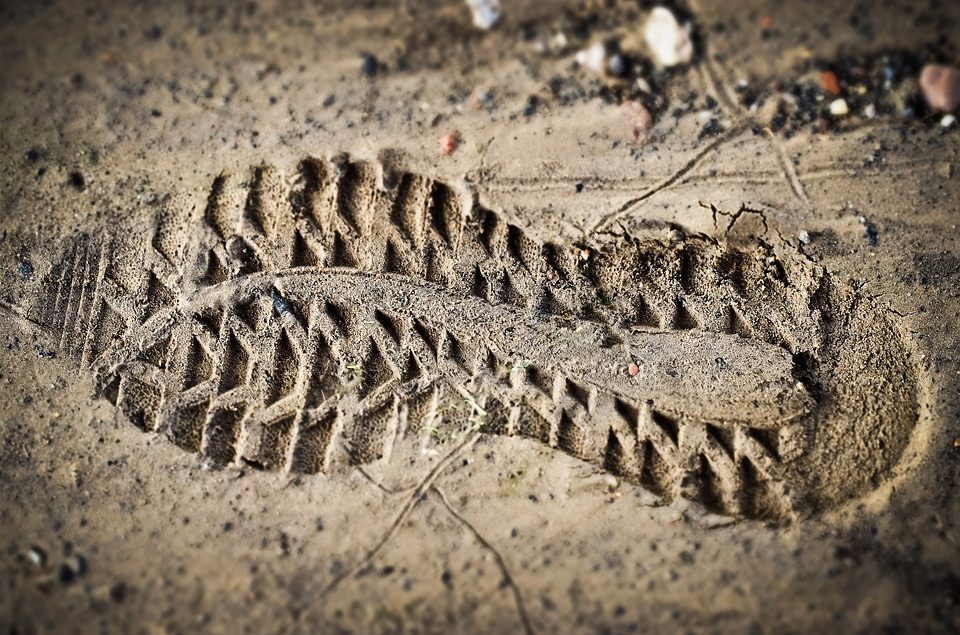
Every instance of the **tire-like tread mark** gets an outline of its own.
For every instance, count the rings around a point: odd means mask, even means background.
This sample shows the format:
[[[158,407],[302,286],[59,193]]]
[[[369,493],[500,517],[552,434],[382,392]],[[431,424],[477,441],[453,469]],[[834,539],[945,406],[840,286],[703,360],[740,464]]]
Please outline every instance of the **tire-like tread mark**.
[[[182,449],[201,453],[213,466],[241,462],[257,468],[311,473],[387,459],[402,440],[429,437],[440,427],[528,437],[636,482],[665,498],[686,497],[725,514],[777,519],[789,516],[796,497],[785,478],[805,430],[799,421],[779,424],[721,421],[664,409],[652,400],[639,401],[546,360],[525,360],[472,334],[455,319],[412,311],[402,303],[358,304],[322,289],[285,291],[290,272],[337,272],[394,277],[458,298],[476,298],[515,317],[495,328],[524,329],[524,321],[607,325],[600,347],[616,346],[633,332],[714,333],[761,342],[789,351],[817,351],[824,334],[816,316],[789,294],[786,272],[761,249],[754,253],[723,247],[705,238],[572,246],[534,241],[526,232],[452,187],[418,174],[401,174],[391,189],[384,187],[379,166],[342,157],[301,161],[292,191],[275,168],[262,164],[246,175],[218,175],[196,220],[187,251],[173,245],[168,224],[160,223],[142,258],[127,244],[118,250],[80,238],[50,278],[45,323],[61,335],[59,349],[97,371],[99,391],[140,428],[165,433]],[[170,266],[180,253],[179,270]]]

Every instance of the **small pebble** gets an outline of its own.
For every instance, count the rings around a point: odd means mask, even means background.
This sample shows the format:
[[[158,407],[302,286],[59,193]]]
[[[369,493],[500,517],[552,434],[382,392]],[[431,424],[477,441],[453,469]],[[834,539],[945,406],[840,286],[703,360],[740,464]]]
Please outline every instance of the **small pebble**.
[[[650,139],[653,122],[652,116],[646,108],[641,102],[634,100],[629,101],[625,101],[620,107],[622,117],[628,128],[628,136],[635,144],[640,145],[647,143]]]
[[[639,366],[634,362],[630,362],[627,368],[627,372],[630,377],[634,377],[638,375],[640,371]]]
[[[606,56],[606,47],[601,43],[596,43],[587,48],[580,51],[575,55],[575,60],[580,66],[596,73],[602,73],[604,69]]]
[[[708,120],[699,133],[698,138],[702,139],[703,138],[717,135],[723,132],[724,128],[717,118],[713,117]]]
[[[483,30],[488,30],[494,26],[501,16],[502,12],[499,0],[465,0],[471,12],[474,26]]]
[[[956,121],[956,117],[951,114],[947,114],[941,119],[940,124],[942,128],[948,128],[952,126]]]
[[[626,63],[622,55],[618,54],[614,54],[609,58],[607,65],[608,72],[615,77],[622,77],[626,72]]]
[[[806,245],[810,243],[811,239],[809,232],[805,230],[803,230],[798,233],[798,238],[802,244]]]
[[[273,288],[272,295],[272,300],[274,312],[278,316],[282,316],[286,314],[293,314],[293,307],[289,300],[284,297],[280,292]]]
[[[846,101],[843,98],[834,100],[830,103],[829,108],[830,113],[835,116],[844,116],[849,113],[849,109]]]
[[[489,107],[493,100],[494,95],[491,89],[483,87],[478,87],[472,91],[470,95],[467,99],[467,106],[474,110],[479,110],[485,107]]]
[[[87,571],[87,562],[85,558],[79,554],[75,554],[69,561],[73,571],[78,576],[84,575]]]
[[[656,7],[651,12],[644,26],[643,32],[645,41],[650,49],[656,62],[662,66],[669,67],[688,63],[692,61],[694,50],[689,25],[680,25],[673,13],[665,7]]]
[[[441,152],[445,155],[450,155],[456,150],[459,145],[461,140],[460,133],[457,131],[453,131],[441,137],[440,142]]]
[[[539,98],[535,95],[528,95],[527,102],[522,112],[524,117],[531,117],[536,114],[539,106]]]
[[[876,106],[873,104],[867,104],[864,108],[863,114],[866,118],[871,119],[875,118],[877,114]]]
[[[379,60],[373,55],[368,53],[362,54],[361,68],[361,72],[364,76],[371,77],[375,75],[379,69]]]
[[[831,95],[837,96],[841,94],[841,87],[837,76],[832,70],[826,70],[822,72],[820,77],[822,86],[825,92]]]
[[[38,546],[31,546],[28,552],[28,556],[32,563],[38,567],[42,567],[45,565],[47,558],[46,552]]]
[[[550,50],[556,53],[562,53],[567,47],[569,43],[568,39],[563,32],[559,32],[550,40],[549,47]]]
[[[22,279],[27,280],[31,278],[34,273],[34,268],[32,264],[29,260],[21,259],[18,265],[18,270],[19,274]]]
[[[950,66],[935,64],[928,64],[923,67],[919,81],[922,94],[927,103],[933,110],[947,113],[955,111],[960,105],[960,69]]]

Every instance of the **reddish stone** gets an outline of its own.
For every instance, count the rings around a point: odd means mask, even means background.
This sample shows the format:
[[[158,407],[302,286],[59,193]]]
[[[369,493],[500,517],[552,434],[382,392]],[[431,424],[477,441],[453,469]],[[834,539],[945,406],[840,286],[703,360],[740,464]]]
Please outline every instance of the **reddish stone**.
[[[627,126],[627,137],[639,146],[649,142],[653,125],[653,117],[642,103],[638,101],[626,101],[621,104],[620,108],[622,117]]]
[[[832,95],[837,96],[841,94],[841,87],[837,75],[832,71],[826,70],[821,73],[821,85],[826,92]]]
[[[926,64],[922,70],[919,83],[923,96],[932,110],[944,112],[954,112],[960,105],[960,69],[950,66],[934,64]]]
[[[441,152],[445,155],[450,155],[456,150],[460,143],[461,139],[459,131],[455,131],[443,136],[440,141]]]

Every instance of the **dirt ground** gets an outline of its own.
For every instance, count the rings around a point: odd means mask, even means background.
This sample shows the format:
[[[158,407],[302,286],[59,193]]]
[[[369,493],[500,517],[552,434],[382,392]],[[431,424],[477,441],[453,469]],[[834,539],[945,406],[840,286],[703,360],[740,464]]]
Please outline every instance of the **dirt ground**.
[[[960,5],[941,2],[689,2],[671,8],[692,27],[694,60],[665,70],[654,64],[641,36],[652,2],[507,0],[493,30],[475,28],[464,2],[144,2],[5,2],[0,9],[0,383],[0,625],[6,633],[707,633],[947,633],[960,631],[960,202],[958,125],[929,110],[916,81],[924,63],[960,63],[955,35]],[[605,72],[579,65],[576,54],[598,42],[606,46]]]

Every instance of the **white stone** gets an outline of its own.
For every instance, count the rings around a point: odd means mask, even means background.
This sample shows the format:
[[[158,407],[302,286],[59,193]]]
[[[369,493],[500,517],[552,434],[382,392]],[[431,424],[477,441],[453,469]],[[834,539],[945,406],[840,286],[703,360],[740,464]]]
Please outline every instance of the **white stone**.
[[[488,30],[498,21],[501,16],[501,9],[499,0],[465,0],[471,11],[474,25],[479,28],[484,30]]]
[[[876,108],[874,104],[867,104],[864,109],[864,116],[868,118],[868,119],[872,119],[876,117],[877,113]]]
[[[844,116],[848,114],[849,110],[847,103],[844,99],[840,98],[835,100],[830,103],[829,108],[830,113],[835,116]]]
[[[551,49],[555,51],[563,51],[569,44],[568,40],[566,36],[563,32],[557,32],[551,40],[550,45]]]
[[[41,567],[45,564],[46,560],[46,556],[42,551],[35,547],[31,547],[28,553],[29,558],[35,566]]]
[[[801,230],[798,234],[798,238],[802,244],[806,245],[810,243],[811,239],[809,232],[805,230]]]
[[[681,25],[671,11],[664,7],[658,7],[653,9],[644,26],[643,32],[645,40],[652,53],[655,60],[659,65],[668,67],[688,63],[692,60],[694,51],[689,24]]]
[[[941,119],[940,124],[942,127],[947,128],[951,127],[956,121],[956,117],[951,114],[947,114]]]
[[[581,66],[597,73],[602,73],[604,69],[604,65],[606,57],[606,49],[603,43],[597,43],[585,49],[580,51],[575,55],[575,61]]]

